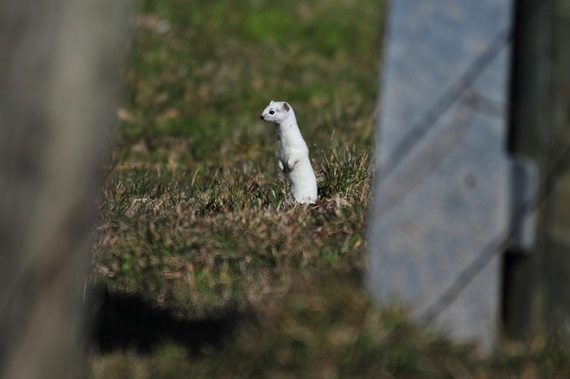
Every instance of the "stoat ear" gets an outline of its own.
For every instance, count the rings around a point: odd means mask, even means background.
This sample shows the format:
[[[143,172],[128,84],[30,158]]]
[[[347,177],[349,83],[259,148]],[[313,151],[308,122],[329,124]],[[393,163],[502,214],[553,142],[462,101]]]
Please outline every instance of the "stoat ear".
[[[284,102],[282,108],[285,111],[289,111],[290,109],[290,105],[289,107],[288,103]]]
[[[273,104],[275,102],[272,100],[271,99],[270,104]]]

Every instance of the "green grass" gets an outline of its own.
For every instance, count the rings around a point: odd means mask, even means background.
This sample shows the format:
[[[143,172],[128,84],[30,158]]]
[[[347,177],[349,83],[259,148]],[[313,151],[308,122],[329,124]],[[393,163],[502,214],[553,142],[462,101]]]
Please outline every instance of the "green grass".
[[[97,201],[99,212],[94,232],[90,278],[93,287],[138,306],[120,311],[120,302],[105,308],[105,322],[118,326],[115,349],[90,348],[85,372],[88,378],[281,378],[304,377],[327,378],[510,378],[569,377],[570,358],[563,348],[536,338],[531,345],[507,343],[491,358],[482,358],[472,346],[458,345],[411,322],[403,309],[373,305],[362,289],[362,275],[366,265],[366,221],[372,176],[372,138],[374,134],[381,36],[385,7],[382,1],[318,0],[312,2],[226,1],[140,0],[124,69],[124,97],[107,164],[103,168],[106,176]],[[288,100],[294,108],[317,174],[320,199],[318,206],[293,206],[287,202],[286,182],[277,168],[275,129],[257,117],[270,100]],[[155,24],[164,19],[171,25],[167,33],[157,33]],[[200,337],[201,328],[220,338]],[[148,344],[150,349],[141,352],[139,344]],[[128,342],[117,336],[125,332]]]

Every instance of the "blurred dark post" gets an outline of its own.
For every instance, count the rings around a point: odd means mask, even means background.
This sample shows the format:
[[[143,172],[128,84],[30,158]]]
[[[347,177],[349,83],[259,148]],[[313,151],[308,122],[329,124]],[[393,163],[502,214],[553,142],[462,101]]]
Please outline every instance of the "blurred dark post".
[[[8,379],[28,378],[68,378],[73,375],[82,324],[80,311],[93,202],[100,153],[114,116],[113,100],[117,87],[117,66],[123,45],[129,2],[122,0],[0,0],[0,331],[0,377]]]
[[[530,255],[507,255],[505,263],[505,287],[506,291],[505,318],[508,330],[514,336],[522,337],[537,333],[555,334],[570,343],[570,117],[570,2],[566,0],[519,0],[517,4],[514,55],[514,70],[512,90],[512,100],[513,108],[511,150],[515,153],[531,157],[539,167],[540,178],[537,241],[536,247]]]

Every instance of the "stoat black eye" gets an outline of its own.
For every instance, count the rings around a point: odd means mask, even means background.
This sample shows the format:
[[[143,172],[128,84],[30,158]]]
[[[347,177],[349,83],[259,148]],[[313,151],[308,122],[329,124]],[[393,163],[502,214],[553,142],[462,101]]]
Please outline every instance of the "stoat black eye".
[[[273,114],[276,113],[272,110],[268,112],[271,114]]]

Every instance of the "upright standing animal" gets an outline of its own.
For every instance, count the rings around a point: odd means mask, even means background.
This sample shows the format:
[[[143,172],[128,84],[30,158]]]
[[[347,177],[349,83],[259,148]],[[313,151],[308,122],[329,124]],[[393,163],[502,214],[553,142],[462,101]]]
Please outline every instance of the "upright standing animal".
[[[276,124],[278,143],[279,167],[285,174],[288,180],[291,192],[295,201],[299,203],[314,203],[317,198],[317,185],[316,178],[309,159],[309,151],[299,129],[293,109],[287,102],[277,102],[271,101],[259,117],[263,120]]]

